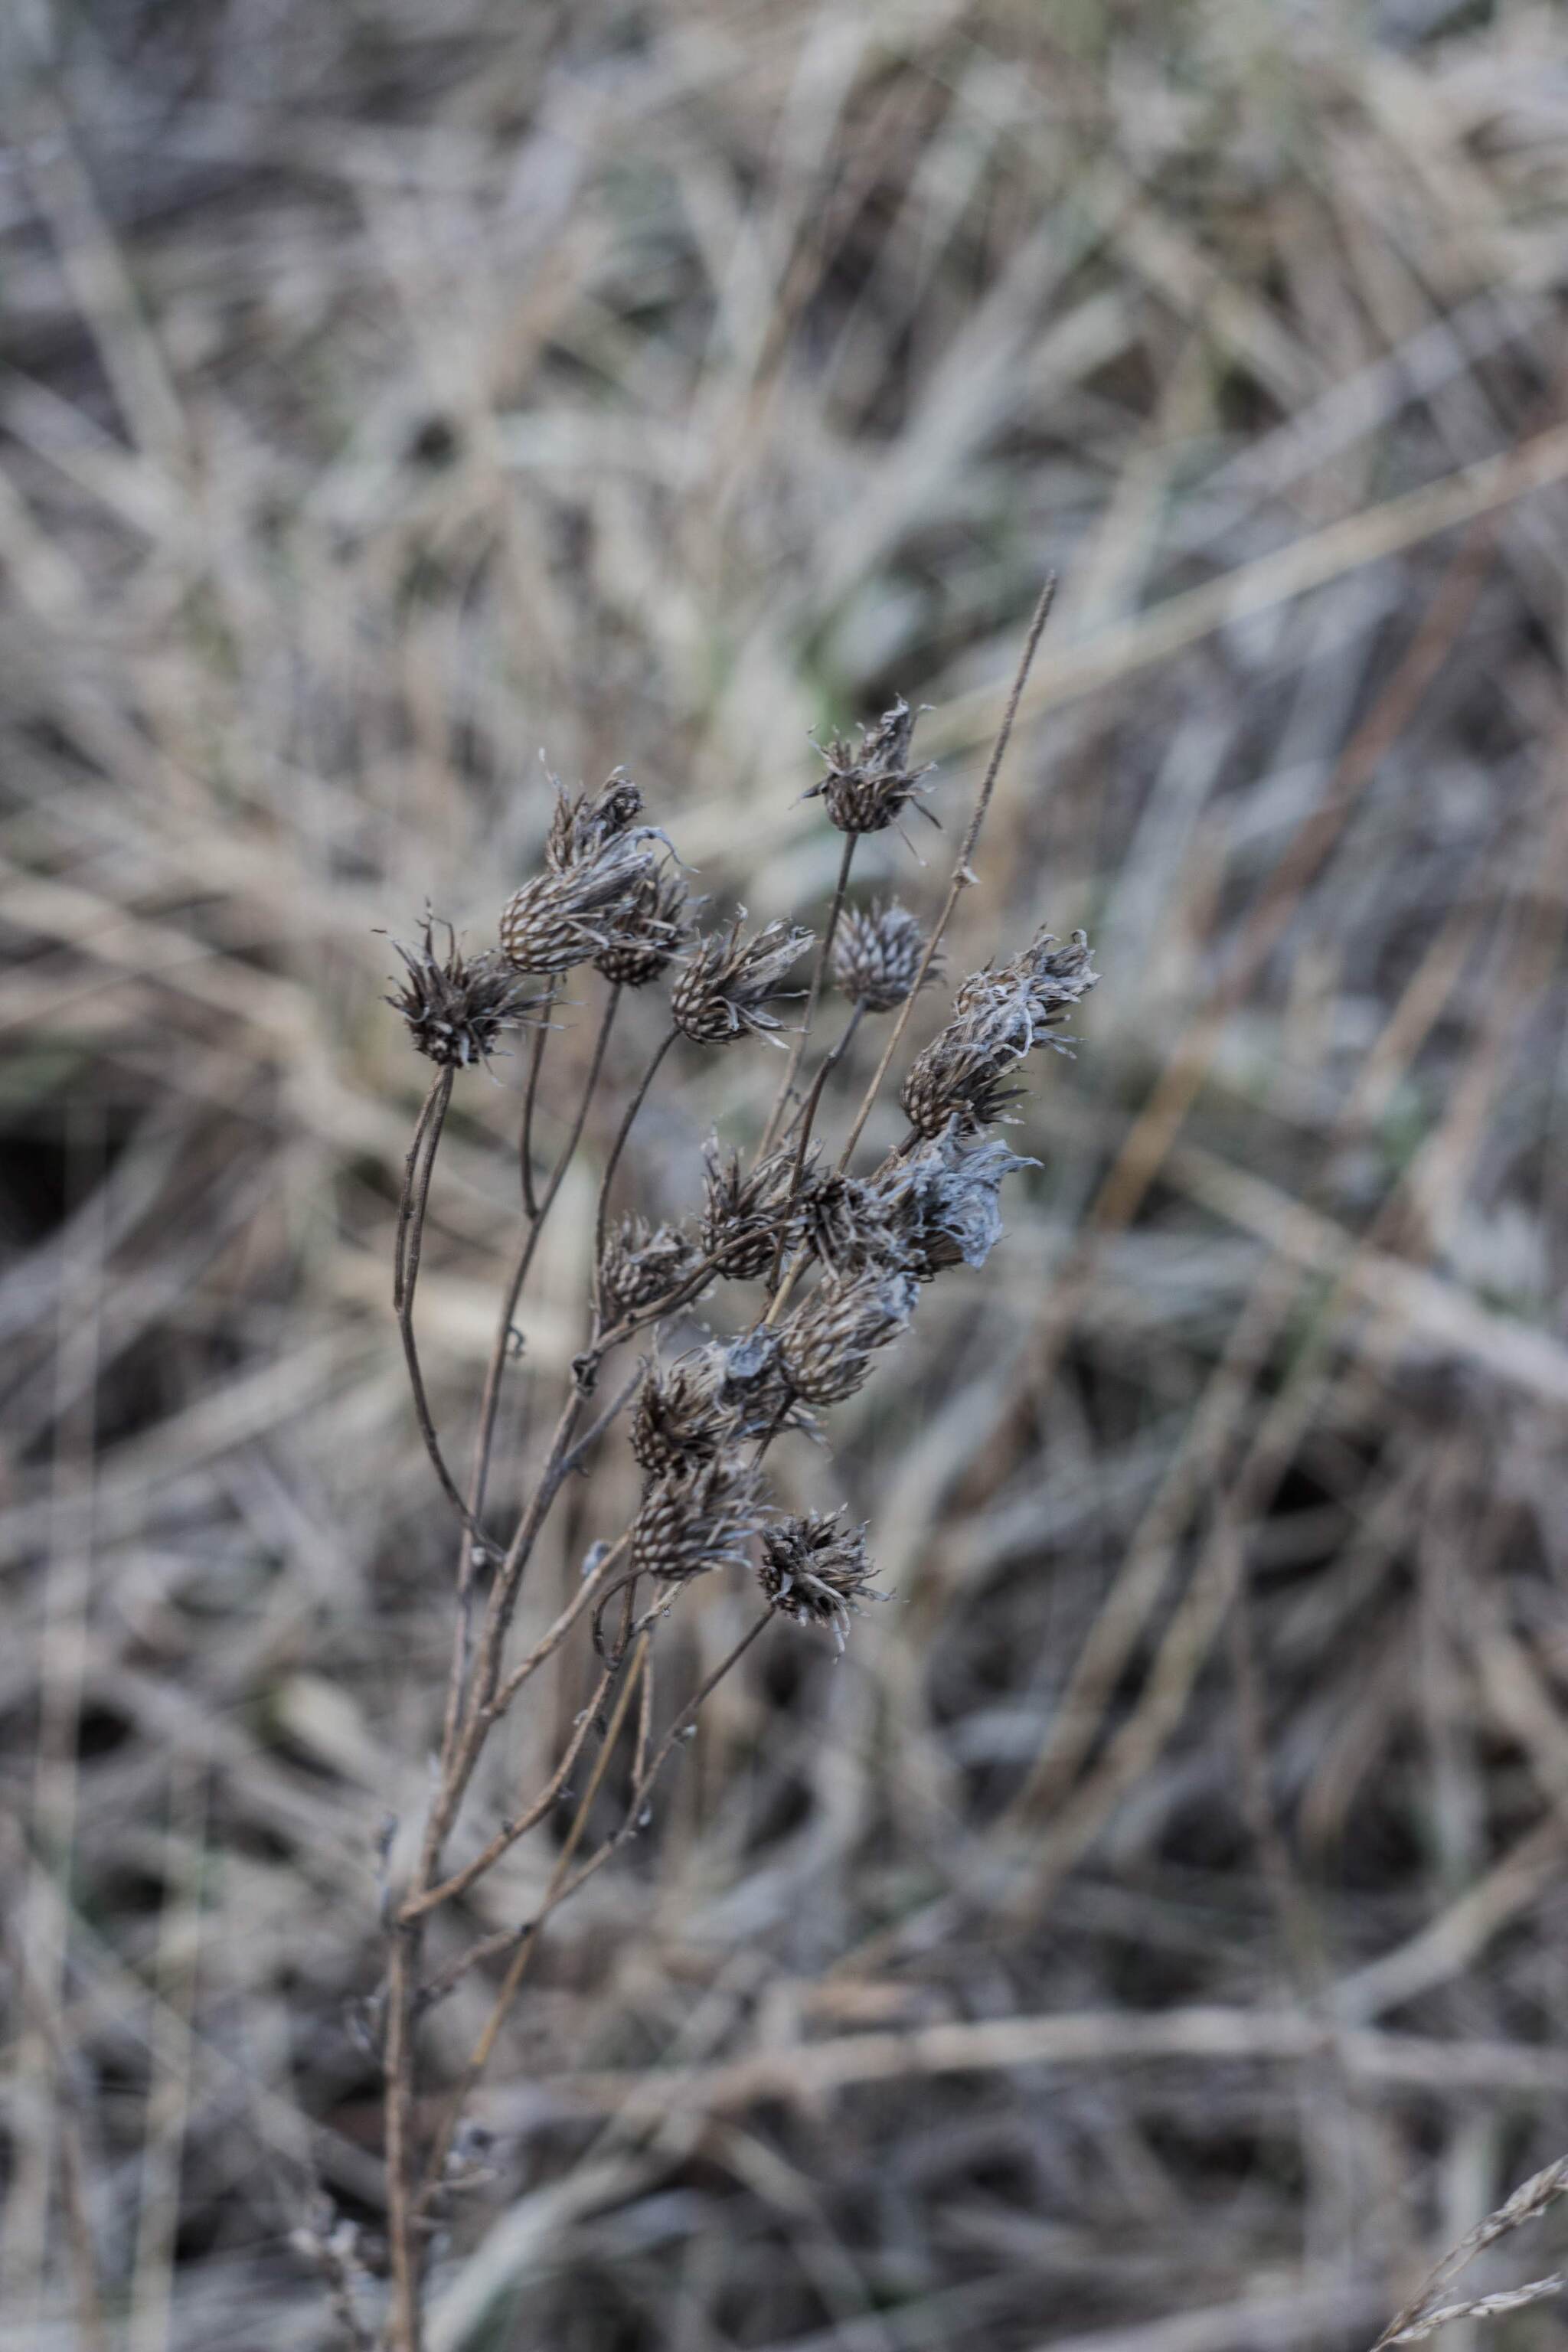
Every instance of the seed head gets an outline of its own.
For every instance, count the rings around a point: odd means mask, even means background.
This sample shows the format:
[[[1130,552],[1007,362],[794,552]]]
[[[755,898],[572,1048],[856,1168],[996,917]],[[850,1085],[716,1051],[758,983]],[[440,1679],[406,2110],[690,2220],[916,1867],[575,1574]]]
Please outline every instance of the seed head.
[[[497,953],[486,950],[470,961],[464,958],[449,924],[445,954],[437,956],[433,919],[427,913],[422,921],[418,945],[413,949],[393,942],[409,974],[396,993],[384,999],[403,1018],[416,1049],[441,1066],[465,1067],[488,1059],[503,1031],[521,1025],[528,1013],[545,1000],[529,994],[520,975]]]
[[[785,1318],[780,1330],[779,1355],[784,1371],[795,1394],[815,1406],[841,1402],[858,1390],[869,1371],[871,1353],[895,1341],[909,1326],[918,1293],[913,1276],[900,1270],[873,1268],[853,1276],[830,1275]]]
[[[623,986],[641,988],[661,976],[690,935],[687,889],[678,872],[668,865],[643,877],[627,899],[615,941],[595,958],[595,967],[605,979]]]
[[[800,1407],[795,1388],[784,1370],[778,1334],[761,1324],[721,1348],[720,1401],[739,1436],[767,1438],[783,1430],[805,1427],[811,1418]]]
[[[595,795],[581,793],[572,798],[557,784],[557,800],[545,845],[546,864],[556,874],[564,874],[573,867],[592,860],[606,843],[628,831],[641,814],[644,803],[640,787],[616,771]]]
[[[644,1381],[637,1397],[630,1432],[631,1449],[641,1468],[652,1475],[711,1460],[733,1432],[733,1419],[721,1402],[721,1366],[717,1349],[705,1349],[664,1369],[656,1369]]]
[[[918,919],[897,902],[880,902],[868,909],[846,909],[834,940],[833,976],[841,992],[870,1013],[886,1012],[904,1002],[913,991],[925,949],[925,938]]]
[[[775,1612],[831,1631],[840,1652],[844,1648],[850,1615],[858,1613],[863,1599],[886,1599],[870,1582],[875,1570],[866,1555],[866,1528],[841,1529],[838,1514],[826,1515],[810,1511],[763,1530],[759,1581],[765,1598]]]
[[[776,1032],[782,1024],[766,1007],[781,992],[780,983],[813,938],[809,930],[775,920],[748,940],[742,940],[739,919],[729,929],[705,938],[686,960],[671,996],[671,1013],[678,1026],[696,1042],[725,1042],[751,1032]]]
[[[961,1263],[981,1266],[1002,1234],[998,1192],[1007,1174],[1037,1162],[1015,1155],[1000,1140],[973,1141],[955,1118],[939,1138],[921,1146],[907,1160],[890,1160],[868,1184],[890,1236],[890,1255],[921,1283],[944,1269]]]
[[[1045,931],[1010,962],[970,975],[955,992],[952,1019],[913,1061],[900,1097],[907,1115],[923,1137],[937,1138],[955,1117],[972,1129],[1003,1118],[1019,1090],[1003,1083],[1037,1045],[1068,1051],[1071,1042],[1057,1034],[1068,1011],[1097,982],[1086,935],[1079,930],[1064,950]]]
[[[635,1573],[651,1575],[664,1584],[680,1584],[701,1573],[730,1565],[744,1565],[750,1542],[758,1528],[759,1473],[731,1449],[694,1463],[674,1465],[648,1481],[633,1528],[631,1567]]]
[[[701,1225],[704,1252],[717,1259],[717,1270],[726,1280],[757,1279],[771,1269],[784,1228],[795,1160],[794,1149],[781,1148],[760,1161],[749,1173],[743,1172],[739,1152],[722,1153],[715,1138],[705,1150],[705,1199]],[[808,1166],[815,1164],[816,1154],[808,1155]]]
[[[879,831],[893,824],[920,791],[931,765],[911,770],[908,764],[916,714],[901,696],[873,728],[864,729],[858,755],[845,740],[835,737],[821,752],[829,772],[805,797],[823,796],[829,819],[838,829],[854,835]]]
[[[653,1229],[640,1215],[626,1216],[607,1237],[599,1270],[599,1296],[601,1318],[607,1328],[668,1297],[693,1273],[700,1259],[692,1241],[666,1223]]]
[[[795,1221],[801,1240],[837,1274],[859,1273],[873,1265],[898,1264],[897,1240],[889,1224],[885,1203],[868,1181],[830,1171],[805,1184],[797,1197]]]
[[[520,970],[548,974],[560,973],[624,944],[646,948],[645,916],[639,914],[640,893],[656,874],[656,853],[650,828],[616,832],[559,867],[552,864],[512,896],[500,918],[501,950]]]

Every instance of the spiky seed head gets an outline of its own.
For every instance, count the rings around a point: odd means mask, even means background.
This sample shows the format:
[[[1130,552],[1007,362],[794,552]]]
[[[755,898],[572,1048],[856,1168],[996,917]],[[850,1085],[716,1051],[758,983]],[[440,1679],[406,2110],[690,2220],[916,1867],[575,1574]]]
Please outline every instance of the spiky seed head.
[[[500,941],[504,954],[518,969],[545,974],[562,973],[622,944],[647,945],[638,913],[639,893],[655,874],[657,852],[650,829],[617,833],[559,870],[551,866],[516,891],[500,918]]]
[[[582,793],[571,797],[558,783],[556,803],[545,845],[545,862],[552,871],[563,875],[573,866],[593,859],[607,842],[626,833],[641,814],[645,800],[639,786],[617,770],[595,794]]]
[[[600,1318],[607,1328],[655,1305],[680,1287],[700,1261],[693,1240],[665,1223],[654,1228],[640,1215],[626,1216],[607,1236],[599,1269]]]
[[[870,1582],[875,1571],[866,1554],[866,1528],[846,1528],[840,1525],[841,1513],[827,1515],[810,1511],[763,1529],[759,1580],[764,1597],[773,1611],[830,1632],[842,1652],[850,1620],[866,1599],[886,1599]]]
[[[810,1416],[801,1410],[796,1391],[784,1367],[778,1334],[761,1324],[725,1345],[721,1351],[720,1401],[740,1436],[762,1438],[809,1424]]]
[[[858,753],[845,740],[834,737],[821,753],[829,772],[805,796],[822,796],[831,822],[840,830],[856,835],[879,831],[893,824],[918,793],[927,789],[922,781],[931,771],[931,763],[912,770],[908,763],[917,714],[901,696],[874,727],[864,729]]]
[[[841,1403],[860,1388],[869,1370],[872,1353],[894,1342],[908,1327],[919,1294],[913,1276],[900,1270],[873,1268],[857,1275],[826,1276],[785,1318],[780,1328],[779,1357],[785,1376],[795,1394],[813,1405]]]
[[[882,1200],[868,1181],[832,1171],[806,1181],[797,1197],[795,1217],[801,1241],[837,1274],[859,1273],[870,1266],[896,1263],[896,1244]]]
[[[437,953],[434,920],[427,913],[421,922],[419,941],[413,949],[393,942],[408,975],[397,992],[384,999],[402,1017],[416,1050],[441,1066],[466,1067],[487,1060],[505,1031],[521,1025],[530,1012],[544,1003],[543,998],[529,993],[524,981],[500,955],[487,950],[469,961],[463,955],[449,924],[444,951]]]
[[[759,1523],[759,1472],[731,1448],[700,1461],[673,1465],[648,1481],[632,1531],[631,1568],[668,1586],[726,1566],[743,1565]]]
[[[668,865],[643,877],[627,900],[616,940],[595,958],[595,968],[605,979],[624,987],[642,988],[660,977],[690,937],[688,893],[679,873]]]
[[[968,982],[959,994],[953,1017],[914,1058],[900,1089],[900,1105],[919,1133],[928,1139],[942,1134],[955,1118],[975,1129],[1004,1118],[1021,1090],[1004,1082],[1026,1054],[1030,1027],[1016,990],[983,1003],[973,995],[964,1003]]]
[[[941,1271],[961,1263],[981,1266],[1001,1235],[999,1190],[1007,1174],[1038,1162],[1017,1156],[998,1140],[977,1141],[956,1118],[939,1138],[923,1145],[906,1160],[890,1160],[868,1183],[889,1238],[889,1254],[919,1281],[929,1281]]]
[[[751,1033],[774,1033],[783,1025],[768,1007],[783,992],[780,984],[813,938],[809,930],[780,921],[773,921],[749,940],[743,940],[740,921],[701,940],[684,963],[671,995],[671,1017],[687,1036],[700,1043],[727,1042]]]
[[[843,994],[872,1013],[892,1010],[907,999],[915,987],[925,949],[925,936],[917,919],[895,901],[880,902],[868,908],[847,908],[835,937],[833,961],[834,981]]]
[[[795,1162],[794,1148],[783,1148],[766,1156],[746,1173],[738,1152],[722,1153],[716,1138],[705,1149],[705,1197],[701,1225],[704,1251],[716,1260],[718,1273],[729,1280],[755,1280],[771,1270],[782,1238],[787,1246],[790,1238],[788,1207]],[[816,1166],[816,1149],[808,1154],[807,1170]]]
[[[645,1471],[655,1475],[681,1464],[692,1465],[711,1459],[733,1433],[733,1417],[725,1409],[719,1395],[721,1373],[718,1349],[709,1347],[664,1369],[655,1369],[641,1385],[633,1414],[629,1439],[636,1460]]]

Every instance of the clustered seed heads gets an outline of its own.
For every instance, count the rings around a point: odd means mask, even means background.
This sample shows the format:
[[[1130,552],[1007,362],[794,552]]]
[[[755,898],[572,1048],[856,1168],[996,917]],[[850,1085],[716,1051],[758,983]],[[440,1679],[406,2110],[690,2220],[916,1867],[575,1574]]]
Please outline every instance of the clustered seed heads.
[[[607,842],[626,833],[641,815],[645,799],[639,786],[617,770],[595,795],[584,793],[570,797],[557,783],[557,800],[545,844],[545,860],[552,871],[563,875],[577,866],[592,861]]]
[[[833,974],[836,984],[844,995],[871,1013],[893,1010],[910,995],[918,979],[925,948],[925,936],[918,919],[896,901],[879,902],[869,908],[847,908],[842,917],[834,942]]]
[[[609,1327],[639,1313],[682,1288],[700,1262],[700,1255],[692,1239],[666,1223],[654,1228],[640,1214],[624,1217],[607,1236],[599,1269],[599,1294],[602,1321]]]
[[[820,752],[829,772],[805,796],[823,797],[830,821],[841,831],[857,835],[879,831],[891,825],[923,789],[933,762],[912,770],[908,763],[917,714],[901,696],[873,727],[863,729],[858,753],[843,739],[835,736]]]
[[[840,1651],[844,1648],[850,1615],[858,1613],[864,1599],[886,1599],[871,1583],[875,1570],[867,1555],[865,1527],[848,1529],[839,1527],[840,1513],[825,1515],[813,1510],[762,1529],[759,1586],[773,1611],[831,1632]]]
[[[1085,933],[1077,931],[1067,948],[1058,947],[1053,935],[1044,932],[1010,962],[969,976],[955,993],[952,1018],[910,1065],[900,1096],[901,1106],[919,1133],[930,1139],[941,1135],[954,1118],[971,1130],[1005,1118],[1021,1090],[1005,1084],[1036,1045],[1068,1051],[1071,1042],[1057,1034],[1068,1012],[1098,981]]]
[[[813,938],[811,930],[775,919],[747,940],[738,919],[729,929],[703,939],[685,961],[671,996],[671,1018],[688,1037],[698,1043],[725,1043],[749,1034],[777,1032],[783,1024],[768,1007],[783,994],[781,984]]]
[[[384,999],[404,1019],[415,1049],[439,1066],[458,1068],[487,1061],[505,1031],[519,1026],[544,1000],[530,993],[519,973],[492,950],[465,960],[449,925],[446,954],[437,957],[432,918],[427,914],[422,920],[419,941],[413,949],[393,942],[409,975],[396,993]]]

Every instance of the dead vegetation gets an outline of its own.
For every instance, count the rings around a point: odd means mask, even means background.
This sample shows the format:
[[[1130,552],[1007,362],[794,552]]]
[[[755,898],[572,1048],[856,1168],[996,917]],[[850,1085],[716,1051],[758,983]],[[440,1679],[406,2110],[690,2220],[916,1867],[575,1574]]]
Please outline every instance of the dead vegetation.
[[[595,785],[618,761],[678,812],[680,852],[726,907],[743,886],[753,927],[826,902],[839,844],[807,737],[850,738],[918,680],[937,758],[858,887],[928,907],[969,807],[1040,572],[1059,599],[948,968],[1084,922],[1108,974],[1019,1149],[1004,1259],[935,1285],[823,1453],[792,1438],[799,1506],[866,1520],[893,1601],[858,1627],[842,1664],[812,1629],[778,1628],[716,1693],[654,1820],[543,1939],[446,2212],[430,2342],[440,2352],[1346,2352],[1430,2318],[1441,2249],[1568,2146],[1563,1535],[1565,41],[1557,13],[1401,0],[1356,16],[924,1],[849,8],[141,5],[19,13],[5,50],[5,370],[0,382],[7,1634],[2,1663],[11,2055],[0,2345],[273,2351],[335,2340],[310,2239],[352,2292],[385,2225],[376,2064],[362,2008],[382,1965],[381,1890],[401,1884],[438,1732],[454,1540],[410,1412],[386,1286],[403,1160],[422,1090],[382,1002],[427,900],[476,951],[541,864],[551,767]],[[438,1417],[471,1396],[514,1242],[523,1051],[464,1082],[425,1240],[421,1339]],[[491,1500],[514,1507],[524,1438],[581,1346],[578,1303],[614,1123],[591,1118],[538,1269]],[[721,1101],[652,1097],[637,1131],[638,1194],[655,1219],[683,1207],[715,1112],[724,1143],[750,1141],[784,1058],[754,1042],[724,1055]],[[1436,2306],[1521,2352],[1561,2343],[1559,2309],[1485,2229]],[[585,1496],[542,1542],[517,1634],[541,1636],[576,1583]],[[743,1601],[715,1578],[682,1619],[669,1673],[688,1682],[743,1632]],[[547,1886],[560,1847],[505,1861],[468,1935],[510,1930]],[[428,2031],[454,2069],[482,2030],[505,1960],[454,1984]],[[588,1690],[507,1727],[520,1789],[537,1785]],[[616,1101],[658,1042],[635,1007],[606,1048]],[[594,1531],[637,1504],[629,1450],[595,1470]],[[585,1076],[587,992],[564,989],[552,1055]]]

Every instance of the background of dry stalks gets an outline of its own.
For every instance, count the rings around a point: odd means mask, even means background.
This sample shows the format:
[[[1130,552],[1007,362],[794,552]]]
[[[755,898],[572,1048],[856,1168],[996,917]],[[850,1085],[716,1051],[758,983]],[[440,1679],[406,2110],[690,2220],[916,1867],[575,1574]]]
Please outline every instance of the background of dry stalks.
[[[0,210],[0,746],[7,1611],[1,1664],[10,2013],[0,2345],[67,2352],[80,2233],[96,2241],[116,2344],[258,2352],[328,2341],[318,2287],[286,2240],[309,2164],[373,2236],[380,2195],[374,2076],[345,2021],[378,1969],[374,1827],[421,1802],[452,1545],[412,1422],[386,1300],[392,1201],[423,1075],[379,994],[426,895],[479,944],[536,855],[548,804],[536,747],[572,782],[628,762],[710,891],[770,917],[825,898],[840,845],[805,790],[807,728],[923,698],[951,842],[1044,562],[1064,581],[951,969],[1033,929],[1089,922],[1104,971],[1079,1062],[1046,1070],[1004,1248],[984,1276],[949,1277],[853,1406],[799,1500],[848,1499],[900,1601],[859,1625],[847,1660],[781,1626],[719,1696],[649,1834],[558,1923],[484,2114],[497,2136],[437,2305],[440,2347],[1242,2352],[1365,2344],[1435,2251],[1568,2141],[1563,974],[1568,32],[1544,6],[1036,4],[503,6],[494,0],[35,5],[9,20]],[[443,1401],[470,1393],[510,1232],[519,1059],[462,1090],[425,1261],[427,1355]],[[756,1046],[698,1066],[720,1098],[658,1097],[639,1132],[645,1192],[680,1204],[710,1113],[743,1132],[777,1073]],[[528,1331],[538,1367],[564,1360],[589,1239],[591,1158],[563,1200]],[[681,1637],[716,1659],[747,1605],[713,1581]],[[942,876],[883,835],[863,866],[929,906]],[[1497,2346],[1568,2343],[1551,2303],[1490,2322]],[[528,1606],[542,1612],[575,1570],[568,1516]],[[617,1033],[621,1078],[645,1050],[642,1005]],[[470,2040],[485,1995],[471,1984],[442,2030]],[[1525,2274],[1511,2242],[1477,2266],[1483,2285]]]

